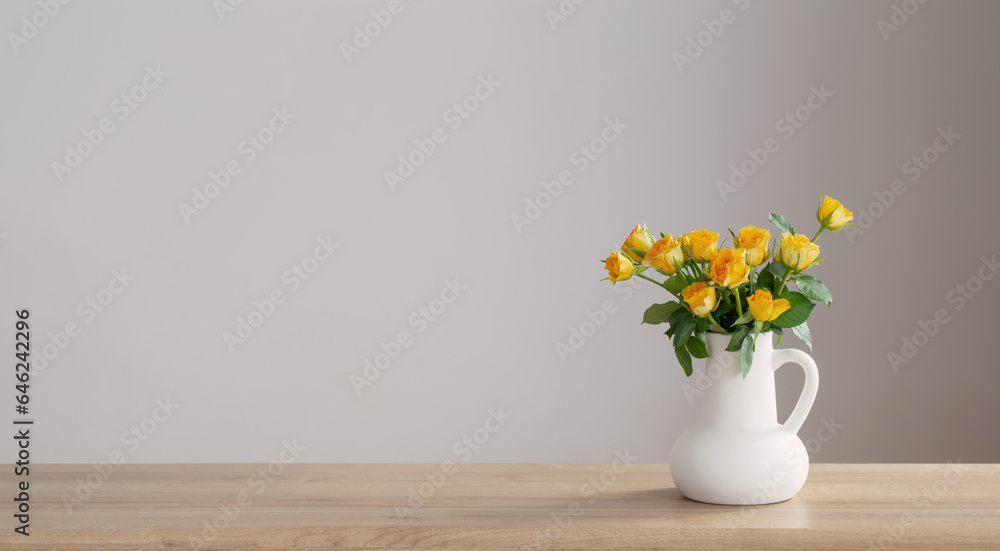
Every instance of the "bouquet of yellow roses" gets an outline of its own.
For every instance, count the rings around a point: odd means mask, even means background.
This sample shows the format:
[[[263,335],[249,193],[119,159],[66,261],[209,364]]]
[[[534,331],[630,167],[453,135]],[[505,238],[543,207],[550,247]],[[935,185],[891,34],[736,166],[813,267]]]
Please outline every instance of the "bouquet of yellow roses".
[[[827,196],[816,210],[820,228],[812,239],[796,233],[792,225],[781,215],[770,213],[770,220],[783,234],[772,242],[770,231],[751,226],[743,227],[737,234],[730,230],[734,247],[718,249],[718,233],[702,229],[676,237],[661,233],[658,241],[643,225],[637,225],[619,250],[612,252],[604,262],[612,283],[635,277],[645,279],[667,290],[678,300],[651,305],[644,313],[643,324],[669,324],[666,335],[672,338],[676,356],[687,376],[692,375],[692,358],[708,358],[706,331],[732,335],[727,351],[740,352],[742,374],[745,378],[752,364],[755,340],[762,332],[776,332],[780,343],[786,328],[812,348],[807,320],[817,302],[832,303],[832,295],[823,282],[803,272],[821,260],[816,240],[825,231],[837,232],[848,225],[854,216],[841,203]],[[648,275],[649,269],[667,277],[662,281]]]

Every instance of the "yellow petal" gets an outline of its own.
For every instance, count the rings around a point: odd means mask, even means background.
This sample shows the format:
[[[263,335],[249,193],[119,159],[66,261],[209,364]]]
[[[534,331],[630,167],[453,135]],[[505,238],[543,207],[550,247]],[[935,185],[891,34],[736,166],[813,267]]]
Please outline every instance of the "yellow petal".
[[[791,308],[790,303],[787,299],[777,299],[772,302],[772,309],[768,321],[772,321]]]

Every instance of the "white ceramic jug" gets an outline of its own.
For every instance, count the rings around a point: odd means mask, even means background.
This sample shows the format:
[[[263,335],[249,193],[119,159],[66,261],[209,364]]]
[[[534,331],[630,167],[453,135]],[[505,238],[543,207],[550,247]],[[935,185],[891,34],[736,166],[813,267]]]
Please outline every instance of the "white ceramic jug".
[[[676,441],[671,454],[670,471],[676,487],[687,498],[701,502],[732,505],[754,505],[784,501],[792,497],[801,489],[808,475],[809,459],[804,445],[797,433],[812,407],[818,388],[818,370],[810,355],[796,349],[774,349],[772,333],[761,334],[757,339],[752,365],[747,377],[743,380],[738,352],[726,352],[731,336],[709,333],[707,347],[710,355],[705,364],[706,387],[703,397],[703,411],[701,423],[687,431]],[[794,409],[784,424],[777,423],[774,370],[789,362],[799,364],[805,371],[804,388]]]

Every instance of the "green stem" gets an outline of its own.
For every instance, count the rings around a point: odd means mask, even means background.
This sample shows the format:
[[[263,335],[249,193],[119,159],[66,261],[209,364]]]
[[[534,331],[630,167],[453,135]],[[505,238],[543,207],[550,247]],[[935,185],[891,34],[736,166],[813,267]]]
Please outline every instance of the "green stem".
[[[662,287],[663,283],[660,282],[655,279],[645,275],[641,273],[636,273],[635,275],[641,278],[645,279],[658,285]]]
[[[741,299],[738,288],[732,290],[732,295],[736,303],[737,312],[739,317],[743,317],[743,312],[741,303]]]
[[[709,311],[706,315],[706,317],[710,323],[715,325],[725,330],[722,325],[718,323]]]
[[[793,270],[786,266],[786,273],[780,281],[779,285],[776,289],[774,296],[776,299],[784,289],[785,285],[792,274]]]
[[[660,282],[655,279],[640,273],[636,274],[635,275],[653,283],[669,291],[664,284]],[[672,293],[676,298],[680,296]]]
[[[701,263],[696,263],[692,265],[692,272],[695,273],[695,277],[697,278],[702,276],[705,272],[703,267]]]
[[[811,240],[814,244],[815,243],[818,237],[826,230],[826,226],[821,226],[819,230]]]
[[[674,275],[679,276],[683,279],[688,286],[692,281],[692,280],[683,270],[683,268],[677,270],[674,274]]]

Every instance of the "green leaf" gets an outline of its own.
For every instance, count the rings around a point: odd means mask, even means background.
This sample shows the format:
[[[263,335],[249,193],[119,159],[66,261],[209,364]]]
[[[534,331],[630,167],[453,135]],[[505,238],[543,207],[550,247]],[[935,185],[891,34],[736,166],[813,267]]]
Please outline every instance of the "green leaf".
[[[765,269],[760,272],[756,280],[756,289],[762,289],[769,290],[773,288],[775,277],[773,273],[767,269],[771,266],[769,265]]]
[[[776,345],[780,345],[782,343],[783,339],[783,334],[778,334]]]
[[[788,269],[782,262],[778,261],[773,261],[764,269],[773,275],[775,280],[779,280],[784,277]]]
[[[686,376],[689,377],[693,374],[692,365],[692,360],[690,355],[686,348],[682,346],[675,347],[675,354]]]
[[[744,325],[739,328],[730,341],[729,345],[727,346],[726,350],[731,352],[740,350],[743,343],[745,339],[749,332],[749,327]]]
[[[670,292],[675,295],[678,295],[684,288],[688,286],[687,280],[681,274],[676,274],[664,282],[664,287]]]
[[[628,247],[629,250],[633,252],[638,256],[641,258],[645,257],[647,251],[642,250],[631,247]]]
[[[810,350],[812,350],[811,339],[811,333],[806,322],[804,322],[801,324],[791,328],[792,331],[796,336],[807,344]]]
[[[783,217],[779,214],[772,212],[768,215],[771,222],[785,233],[789,233],[794,235],[796,233],[793,226]]]
[[[761,272],[757,279],[757,288],[769,290],[773,289],[775,281],[780,280],[785,274],[787,267],[780,262],[773,261],[766,266]]]
[[[753,337],[744,339],[741,347],[740,360],[743,379],[745,379],[751,367],[753,359],[753,351],[754,341]]]
[[[784,328],[791,328],[800,325],[806,321],[815,305],[811,300],[799,292],[790,291],[786,291],[777,298],[789,300],[791,308],[779,316],[771,322],[773,326]]]
[[[800,275],[795,278],[794,281],[799,291],[808,298],[813,300],[826,302],[829,306],[832,302],[832,294],[824,284],[814,277],[806,275]]]
[[[694,317],[690,317],[684,319],[676,328],[673,338],[673,343],[675,347],[683,347],[694,331],[696,322]]]
[[[746,323],[754,319],[748,308],[743,314],[743,315],[736,319],[733,323],[733,325],[738,325]]]
[[[672,328],[678,327],[683,320],[689,318],[693,318],[693,314],[685,308],[680,308],[673,312],[670,317],[668,322]]]
[[[715,311],[712,312],[714,317],[717,319],[726,314],[735,308],[735,304],[731,302],[725,302],[717,307]]]
[[[706,318],[697,318],[695,327],[695,331],[703,333],[708,330],[709,323]]]
[[[709,357],[706,345],[706,338],[703,332],[697,332],[686,343],[686,348],[694,358],[704,359]]]
[[[654,304],[647,308],[644,314],[642,323],[647,324],[659,324],[667,322],[675,311],[683,307],[677,302],[672,301],[660,304]]]
[[[727,332],[721,327],[715,324],[710,324],[709,326],[709,330],[720,334],[727,334]]]

